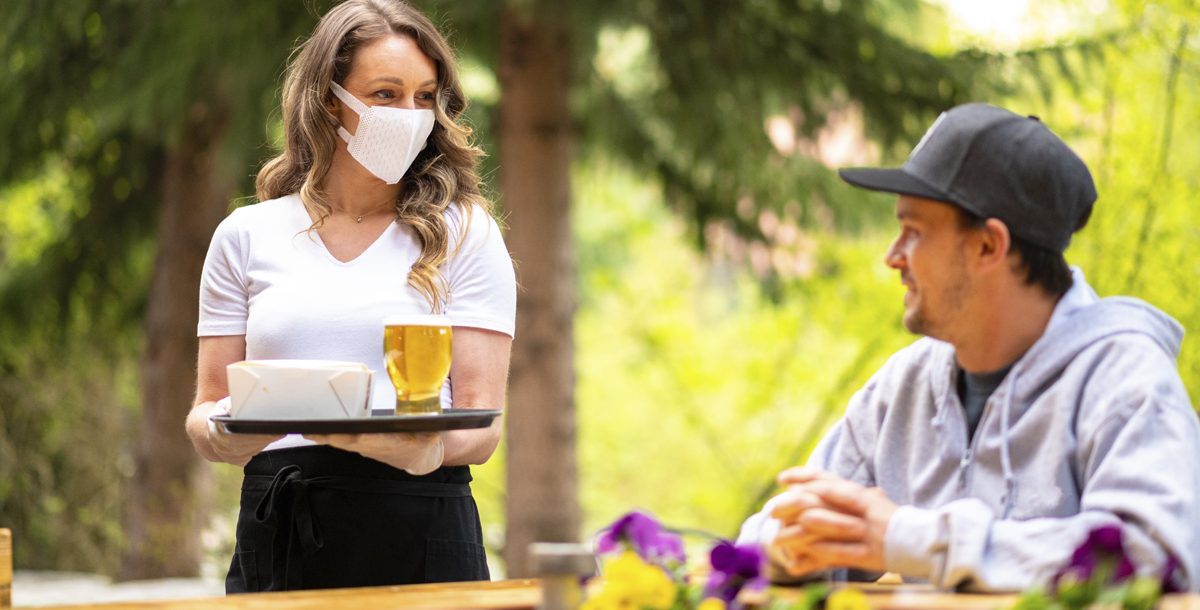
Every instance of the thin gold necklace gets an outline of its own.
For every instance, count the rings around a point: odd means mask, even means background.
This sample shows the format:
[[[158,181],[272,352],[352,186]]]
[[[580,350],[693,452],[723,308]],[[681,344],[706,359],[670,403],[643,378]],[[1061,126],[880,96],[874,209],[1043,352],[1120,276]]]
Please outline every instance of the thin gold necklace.
[[[379,211],[384,209],[388,207],[394,207],[394,204],[385,204],[373,210],[371,210],[362,214],[355,215],[348,212],[342,211],[353,218],[355,222],[361,224],[365,218],[374,214]]]

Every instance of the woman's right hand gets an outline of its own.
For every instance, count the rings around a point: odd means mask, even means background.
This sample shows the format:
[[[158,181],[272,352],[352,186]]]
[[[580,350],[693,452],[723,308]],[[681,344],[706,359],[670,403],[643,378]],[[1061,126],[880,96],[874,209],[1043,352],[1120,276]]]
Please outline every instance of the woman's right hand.
[[[441,434],[436,432],[416,432],[411,433],[334,434],[322,435],[304,435],[307,439],[367,457],[418,476],[431,473],[442,465],[444,456],[444,447]]]
[[[284,436],[280,435],[238,434],[225,431],[208,418],[215,413],[228,412],[228,397],[221,401],[201,403],[195,406],[189,414],[186,426],[189,435],[200,454],[210,461],[227,463],[243,466],[268,445]],[[221,408],[221,402],[226,403],[225,408]]]
[[[271,443],[284,437],[280,435],[238,434],[226,432],[215,425],[211,426],[209,438],[211,446],[221,461],[239,466],[244,466],[256,455]]]

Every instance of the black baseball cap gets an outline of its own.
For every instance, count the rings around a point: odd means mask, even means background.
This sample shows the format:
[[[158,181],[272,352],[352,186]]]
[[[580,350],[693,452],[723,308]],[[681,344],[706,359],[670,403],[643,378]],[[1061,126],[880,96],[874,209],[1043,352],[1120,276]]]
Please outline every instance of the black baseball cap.
[[[1091,174],[1082,160],[1036,117],[1019,115],[981,102],[954,107],[939,116],[900,168],[845,168],[838,171],[841,178],[852,185],[871,190],[914,196],[951,203],[983,218],[997,218],[1005,223],[1011,234],[1039,246],[1060,252],[1066,249],[1072,234],[1086,223],[1097,196]]]

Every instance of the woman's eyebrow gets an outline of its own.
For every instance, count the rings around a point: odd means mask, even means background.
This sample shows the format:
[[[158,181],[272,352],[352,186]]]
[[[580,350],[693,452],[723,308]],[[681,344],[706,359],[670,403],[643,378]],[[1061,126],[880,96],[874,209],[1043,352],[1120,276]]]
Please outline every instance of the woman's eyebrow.
[[[383,76],[372,79],[371,83],[375,83],[381,81],[387,82],[402,86],[404,85],[403,79],[392,76]],[[418,86],[423,87],[437,84],[437,79],[429,79]]]

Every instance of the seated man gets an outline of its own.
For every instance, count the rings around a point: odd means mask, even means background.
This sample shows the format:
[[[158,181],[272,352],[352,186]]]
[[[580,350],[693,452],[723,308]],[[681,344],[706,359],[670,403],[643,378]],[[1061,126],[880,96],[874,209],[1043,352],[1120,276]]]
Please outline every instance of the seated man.
[[[1012,591],[1044,583],[1063,567],[1093,527],[1119,525],[1127,552],[1140,573],[1159,574],[1178,561],[1172,581],[1180,589],[1200,590],[1200,423],[1177,372],[1176,358],[1183,332],[1179,324],[1150,305],[1132,298],[1099,299],[1078,270],[1068,268],[1062,254],[1074,232],[1086,225],[1097,193],[1085,164],[1039,120],[980,103],[950,109],[935,122],[900,169],[842,169],[840,176],[856,187],[899,194],[895,210],[901,230],[885,256],[907,289],[903,322],[909,331],[926,336],[893,356],[852,399],[844,416],[817,446],[808,465],[783,472],[779,481],[789,487],[744,524],[740,540],[765,543],[773,574],[782,579],[834,568],[892,572],[947,588]]]

